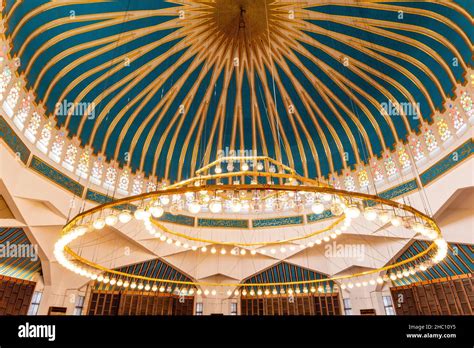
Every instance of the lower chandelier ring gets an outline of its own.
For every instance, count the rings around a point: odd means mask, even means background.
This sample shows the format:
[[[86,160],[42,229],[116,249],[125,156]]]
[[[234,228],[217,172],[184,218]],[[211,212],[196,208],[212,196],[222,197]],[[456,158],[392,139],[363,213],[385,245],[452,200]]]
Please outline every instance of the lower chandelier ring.
[[[391,265],[371,270],[353,274],[318,279],[297,281],[285,282],[255,283],[223,283],[203,282],[181,281],[157,278],[131,274],[111,269],[101,266],[78,255],[68,247],[63,250],[78,261],[101,272],[115,275],[119,277],[128,278],[145,281],[152,283],[164,283],[176,285],[183,285],[195,287],[264,287],[289,286],[324,283],[334,281],[340,281],[353,278],[370,275],[377,274],[384,271],[388,271],[420,259],[431,252],[436,248],[436,243],[432,242],[425,250],[414,256]]]

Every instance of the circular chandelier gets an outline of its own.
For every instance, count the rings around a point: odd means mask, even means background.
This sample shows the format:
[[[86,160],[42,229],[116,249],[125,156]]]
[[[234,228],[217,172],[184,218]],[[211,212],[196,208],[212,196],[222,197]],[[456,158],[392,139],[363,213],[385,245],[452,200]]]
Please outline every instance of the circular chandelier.
[[[221,158],[198,170],[195,177],[150,192],[124,198],[100,205],[77,215],[63,227],[61,236],[55,245],[55,256],[62,265],[78,274],[96,281],[120,287],[150,291],[170,292],[175,291],[183,295],[204,294],[216,294],[214,287],[236,288],[227,291],[227,295],[274,295],[278,293],[323,292],[330,282],[335,282],[343,289],[371,285],[410,276],[439,262],[446,256],[448,247],[435,221],[413,207],[373,195],[337,189],[321,182],[298,175],[293,169],[271,158],[262,156],[234,156]],[[351,227],[351,222],[357,219],[408,229],[432,242],[427,248],[410,258],[379,268],[352,274],[340,275],[319,279],[285,282],[247,283],[218,283],[194,281],[181,281],[157,278],[128,273],[106,267],[80,255],[71,244],[86,234],[99,233],[107,226],[124,225],[134,220],[142,224],[148,232],[158,241],[196,252],[240,256],[262,254],[284,253],[290,250],[310,248],[333,240]],[[249,218],[256,215],[285,216],[292,212],[303,214],[314,214],[331,219],[331,223],[323,228],[287,238],[268,238],[249,242],[219,238],[205,238],[189,233],[174,231],[163,225],[160,219],[165,213],[177,215],[185,212],[194,216],[227,215]]]

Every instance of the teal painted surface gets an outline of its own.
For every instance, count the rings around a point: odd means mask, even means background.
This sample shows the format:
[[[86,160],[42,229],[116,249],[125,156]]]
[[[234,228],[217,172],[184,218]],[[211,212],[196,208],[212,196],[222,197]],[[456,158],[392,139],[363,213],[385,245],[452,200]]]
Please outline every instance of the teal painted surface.
[[[189,216],[176,214],[176,215],[170,214],[172,213],[165,212],[161,218],[159,218],[160,221],[172,223],[189,226],[194,226],[195,218]]]
[[[252,226],[255,228],[259,228],[283,226],[302,224],[304,221],[303,216],[293,216],[289,217],[278,218],[262,219],[256,219],[252,220]]]
[[[327,275],[322,274],[315,271],[285,262],[281,262],[273,266],[250,277],[243,282],[244,284],[261,283],[274,283],[285,282],[308,281],[308,283],[299,285],[301,292],[305,286],[309,290],[312,285],[316,287],[323,286],[327,292],[331,292],[333,290],[334,282],[330,281],[326,281],[319,283],[311,283],[311,280],[326,279]],[[291,287],[293,290],[297,288],[294,284],[288,287],[282,287],[286,290]],[[275,287],[279,292],[282,286],[276,286],[268,289],[273,290]]]
[[[308,223],[314,222],[326,219],[333,217],[333,215],[330,210],[325,210],[323,213],[319,214],[309,214],[307,215],[307,219]]]
[[[191,281],[193,280],[179,270],[160,259],[154,259],[147,261],[118,268],[114,270],[130,274],[137,275],[161,279],[179,281]],[[123,290],[123,288],[115,285],[105,284],[101,282],[96,282],[94,286],[96,290],[107,290],[111,291],[116,290]],[[144,286],[148,284],[151,286],[155,285],[159,287],[163,286],[166,288],[170,287],[171,292],[177,287],[177,285],[164,282],[150,283],[143,281]],[[133,289],[127,288],[128,292]],[[141,290],[135,289],[136,292]],[[140,282],[138,279],[137,284]]]
[[[474,151],[474,144],[471,138],[470,140],[465,143],[445,157],[439,161],[434,165],[420,175],[421,182],[424,186],[428,184],[449,170],[453,168],[472,155]]]
[[[11,150],[16,154],[17,158],[21,160],[25,165],[30,157],[31,152],[25,144],[16,134],[11,128],[2,116],[0,116],[0,136]]]
[[[3,275],[15,278],[27,280],[32,280],[37,273],[41,271],[41,261],[39,260],[38,249],[33,246],[22,228],[8,228],[0,227],[0,274]]]
[[[248,228],[249,224],[248,220],[237,219],[231,220],[233,219],[214,219],[202,218],[198,218],[198,226],[201,227],[213,227],[234,228]]]
[[[386,199],[392,199],[409,193],[413,191],[418,189],[417,181],[414,179],[407,182],[390,189],[379,193],[379,197]]]
[[[62,187],[78,196],[82,196],[84,190],[84,186],[75,181],[44,162],[34,155],[30,164],[30,168],[44,176]]]
[[[97,203],[102,204],[108,203],[113,201],[113,198],[104,194],[88,189],[86,193],[86,199]]]

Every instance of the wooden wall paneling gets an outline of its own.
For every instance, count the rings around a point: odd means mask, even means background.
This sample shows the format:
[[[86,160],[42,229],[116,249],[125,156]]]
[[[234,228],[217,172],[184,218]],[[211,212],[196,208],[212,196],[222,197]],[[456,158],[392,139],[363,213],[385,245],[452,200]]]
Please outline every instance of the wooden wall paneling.
[[[0,276],[0,315],[26,315],[29,307],[36,283],[30,281],[3,276]]]
[[[472,274],[466,274],[451,277],[421,282],[399,287],[392,287],[391,291],[397,314],[422,315],[473,315],[474,299],[472,285]],[[401,307],[397,306],[399,293],[404,296],[404,302]]]
[[[472,278],[465,278],[463,279],[462,280],[463,286],[466,293],[467,298],[469,305],[470,313],[471,315],[474,314],[473,312],[474,304],[474,294]]]
[[[462,306],[457,296],[457,292],[452,281],[448,281],[447,284],[449,287],[456,306],[456,314],[460,314],[464,311],[462,311]]]
[[[434,291],[434,284],[424,284],[423,287],[425,291],[430,307],[436,315],[440,315],[443,314],[441,307],[435,292]]]
[[[441,283],[438,283],[434,284],[434,290],[439,303],[441,308],[441,312],[444,314],[449,315],[453,314],[451,312],[446,294],[444,290],[444,285]]]

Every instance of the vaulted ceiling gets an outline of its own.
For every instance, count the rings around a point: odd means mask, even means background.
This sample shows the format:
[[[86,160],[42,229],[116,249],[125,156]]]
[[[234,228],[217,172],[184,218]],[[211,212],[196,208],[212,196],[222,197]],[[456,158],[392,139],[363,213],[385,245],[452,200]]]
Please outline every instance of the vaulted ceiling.
[[[464,83],[467,69],[473,66],[472,46],[474,5],[472,1],[361,1],[183,0],[176,1],[154,0],[108,0],[19,1],[7,0],[4,11],[7,36],[12,41],[12,51],[21,64],[19,70],[34,93],[38,103],[43,105],[70,137],[77,137],[83,145],[146,174],[176,180],[188,177],[202,164],[213,160],[218,150],[233,149],[252,150],[281,160],[309,177],[320,176],[356,165],[393,147],[411,132],[417,132],[424,122],[430,122],[436,109],[440,110],[457,83]],[[419,105],[419,113],[410,115],[392,115],[383,107],[389,100]],[[78,102],[80,107],[71,113],[55,106]]]

